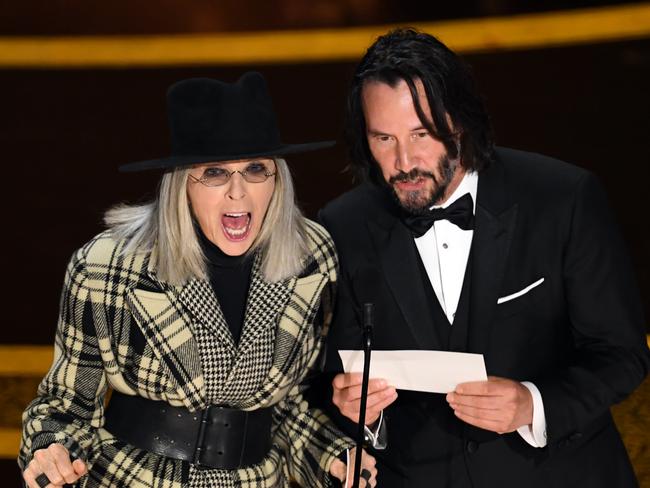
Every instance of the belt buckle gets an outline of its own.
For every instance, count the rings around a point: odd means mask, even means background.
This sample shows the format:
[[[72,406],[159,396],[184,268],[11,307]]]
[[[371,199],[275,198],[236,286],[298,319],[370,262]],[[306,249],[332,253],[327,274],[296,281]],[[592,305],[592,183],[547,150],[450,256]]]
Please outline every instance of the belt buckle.
[[[231,469],[230,465],[240,466],[245,447],[243,435],[233,435],[232,430],[234,426],[232,415],[232,409],[219,405],[209,405],[202,413],[200,420],[199,430],[193,458],[196,466],[203,469]],[[244,411],[244,417],[242,433],[246,433],[247,415]]]
[[[208,469],[212,466],[202,464],[201,460],[201,456],[205,448],[205,442],[207,427],[211,424],[210,416],[210,412],[214,405],[207,405],[209,406],[202,411],[199,421],[199,429],[192,462],[198,469]]]

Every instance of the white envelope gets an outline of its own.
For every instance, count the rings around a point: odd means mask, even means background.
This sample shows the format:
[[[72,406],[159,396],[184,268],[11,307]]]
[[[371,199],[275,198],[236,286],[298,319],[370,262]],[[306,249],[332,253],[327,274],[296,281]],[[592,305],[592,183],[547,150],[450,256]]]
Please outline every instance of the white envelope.
[[[417,350],[397,350],[393,351],[371,351],[370,378],[382,378],[397,389],[439,393],[447,393],[454,390],[458,384],[473,381],[486,381],[487,377],[483,354],[478,354],[441,351]],[[361,373],[363,369],[363,351],[357,350],[339,350],[345,372],[356,372]]]

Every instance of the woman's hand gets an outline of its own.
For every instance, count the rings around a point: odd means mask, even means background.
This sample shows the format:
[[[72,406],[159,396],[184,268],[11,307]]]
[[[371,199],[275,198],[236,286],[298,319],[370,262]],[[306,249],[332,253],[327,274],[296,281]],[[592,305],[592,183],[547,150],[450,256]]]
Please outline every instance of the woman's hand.
[[[348,479],[348,487],[351,488],[354,476],[354,468],[356,448],[352,448],[349,453],[350,465],[348,466],[338,459],[335,459],[330,468],[330,474],[341,481],[344,487]],[[361,474],[359,486],[358,488],[375,487],[376,483],[377,470],[375,466],[376,462],[374,457],[368,454],[363,449],[361,460]]]
[[[67,449],[61,444],[53,443],[46,448],[35,451],[33,458],[23,473],[23,477],[29,488],[50,488],[61,487],[66,483],[70,484],[74,483],[87,472],[87,468],[83,460],[77,459],[72,462]],[[48,479],[50,484],[45,484],[45,480],[42,476],[37,482],[37,478],[44,474]]]

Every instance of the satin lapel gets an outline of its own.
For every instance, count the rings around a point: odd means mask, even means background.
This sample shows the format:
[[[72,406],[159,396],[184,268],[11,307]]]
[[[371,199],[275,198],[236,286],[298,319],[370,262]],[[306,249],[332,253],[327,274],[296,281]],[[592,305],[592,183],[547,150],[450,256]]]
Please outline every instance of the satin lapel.
[[[472,247],[472,265],[470,303],[469,352],[488,353],[489,337],[494,326],[493,318],[502,281],[516,224],[518,206],[508,201],[503,166],[497,161],[486,170],[480,173],[478,187],[475,226]]]
[[[379,221],[368,221],[368,228],[374,243],[388,285],[416,343],[423,349],[440,349],[441,345],[430,316],[429,309],[426,304],[432,297],[427,297],[422,285],[422,280],[416,247],[411,234],[396,218]],[[404,331],[395,331],[396,336],[400,336]]]

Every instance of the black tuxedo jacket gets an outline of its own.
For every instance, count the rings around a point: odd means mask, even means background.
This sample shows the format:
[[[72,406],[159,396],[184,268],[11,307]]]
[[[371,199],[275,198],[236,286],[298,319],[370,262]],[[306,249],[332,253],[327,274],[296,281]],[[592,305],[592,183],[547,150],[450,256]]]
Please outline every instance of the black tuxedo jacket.
[[[516,433],[501,435],[468,426],[455,418],[443,395],[401,391],[396,402],[386,410],[389,449],[372,453],[378,458],[380,487],[482,487],[561,486],[618,487],[637,486],[630,463],[608,408],[626,397],[646,376],[650,362],[641,303],[628,257],[602,189],[592,174],[574,166],[539,155],[498,148],[496,161],[479,174],[475,225],[466,293],[467,332],[465,341],[450,348],[484,354],[488,374],[535,383],[542,395],[546,419],[548,444],[546,448],[532,448]],[[436,299],[424,287],[415,244],[385,189],[366,182],[327,205],[319,216],[335,240],[340,259],[340,292],[328,346],[328,370],[340,372],[339,349],[360,349],[359,302],[372,299],[376,308],[374,349],[448,349],[437,333],[429,301]],[[543,277],[544,281],[519,297],[498,304],[498,299],[521,291]],[[356,430],[330,406],[332,415],[353,434]]]

